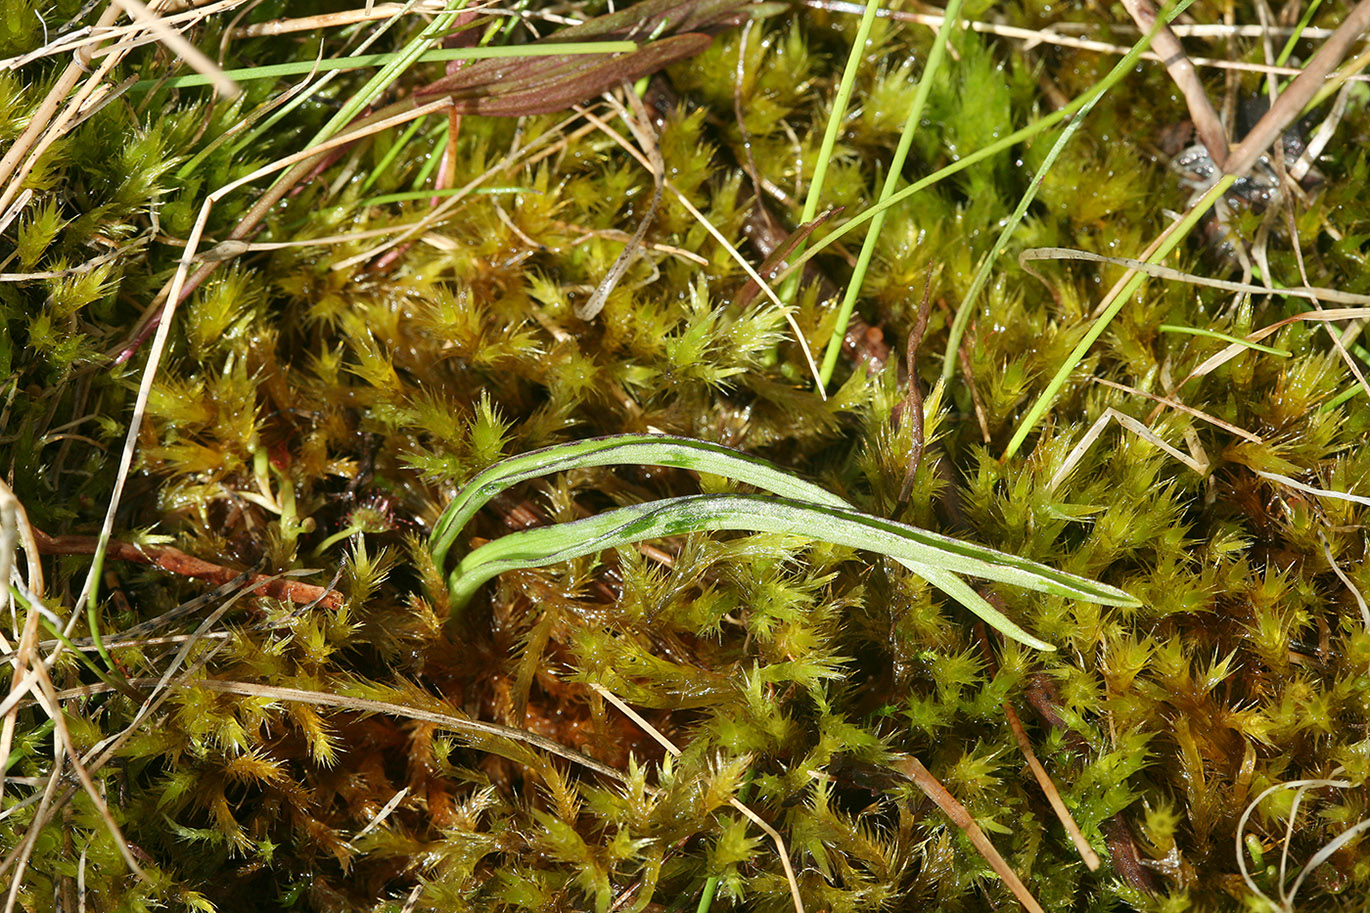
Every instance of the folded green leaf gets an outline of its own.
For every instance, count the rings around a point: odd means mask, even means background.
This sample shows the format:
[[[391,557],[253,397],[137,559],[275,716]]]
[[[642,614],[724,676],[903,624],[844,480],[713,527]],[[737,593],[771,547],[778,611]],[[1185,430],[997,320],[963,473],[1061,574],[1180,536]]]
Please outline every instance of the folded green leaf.
[[[967,574],[1052,594],[1114,605],[1134,605],[1137,601],[1121,590],[1059,571],[1031,561],[846,508],[825,506],[770,495],[690,495],[625,507],[582,520],[516,532],[477,548],[460,563],[449,580],[454,608],[459,609],[484,582],[505,571],[546,565],[645,540],[694,532],[732,530],[794,534],[846,546],[875,551],[916,566],[915,573]],[[1047,650],[1051,647],[1028,634],[990,606],[986,621],[1015,639]]]
[[[965,573],[1065,596],[1118,605],[1137,604],[1127,593],[1000,552],[860,513],[849,502],[764,460],[706,441],[660,435],[618,435],[556,445],[506,459],[481,472],[457,494],[437,523],[430,541],[436,564],[440,567],[464,526],[493,495],[519,482],[564,470],[609,465],[662,465],[725,476],[782,495],[781,499],[753,497],[746,507],[729,495],[669,499],[610,512],[587,520],[512,534],[482,547],[465,559],[451,575],[452,610],[455,615],[483,582],[504,570],[545,565],[618,545],[676,533],[668,530],[672,523],[685,523],[679,532],[730,529],[788,532],[887,554],[1006,635],[1043,651],[1055,649],[1009,620],[955,574]],[[904,543],[889,548],[876,532]],[[775,507],[764,520],[756,519],[766,504]],[[821,526],[823,508],[835,510]],[[798,516],[808,507],[820,515]],[[498,568],[490,562],[516,561]],[[949,554],[962,563],[947,563]],[[713,515],[720,510],[731,520]]]
[[[441,567],[462,529],[495,494],[523,481],[573,469],[613,465],[649,465],[673,467],[724,476],[788,498],[841,507],[852,507],[847,500],[782,470],[766,460],[706,441],[663,435],[627,434],[594,438],[551,446],[511,457],[494,464],[471,479],[451,501],[435,525],[429,544],[437,567]]]

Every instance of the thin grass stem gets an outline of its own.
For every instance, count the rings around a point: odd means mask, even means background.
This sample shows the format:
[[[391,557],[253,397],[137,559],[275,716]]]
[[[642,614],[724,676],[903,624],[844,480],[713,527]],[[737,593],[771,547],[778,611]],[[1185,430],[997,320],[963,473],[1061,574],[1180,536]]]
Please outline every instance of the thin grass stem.
[[[816,217],[828,168],[844,119],[861,59],[879,8],[879,0],[867,0],[833,103],[820,147],[799,224],[807,224]],[[800,273],[793,273],[784,282],[779,291],[780,300],[792,303],[799,282]],[[805,245],[802,241],[795,248],[795,255],[801,254]],[[821,385],[827,384],[825,378]]]
[[[798,276],[804,265],[817,254],[846,235],[875,218],[877,214],[912,197],[923,190],[977,163],[1045,131],[1061,121],[1071,117],[1108,91],[1130,72],[1145,51],[1147,41],[1144,36],[1107,74],[1087,91],[1053,113],[984,147],[917,181],[884,201],[868,208],[795,256],[783,275],[787,278]],[[1167,22],[1194,1],[1187,0],[1158,20]]]
[[[899,143],[889,165],[889,169],[879,199],[883,203],[895,194],[931,87],[942,62],[952,29],[958,24],[962,0],[950,0],[943,22],[937,33],[902,131]],[[829,339],[820,371],[821,382],[825,387],[831,380],[853,310],[888,211],[882,209],[872,220],[839,309],[834,329]]]
[[[1002,459],[1010,459],[1053,403],[1072,373],[1117,314],[1147,278],[1143,272],[1129,269],[1101,303],[1102,313],[1063,363],[1021,422],[1005,450]],[[1188,235],[1213,204],[1236,180],[1236,175],[1229,174],[1224,176],[1197,201],[1180,221],[1173,224],[1159,237],[1150,256],[1144,258],[1147,263],[1156,264],[1169,255]]]
[[[519,47],[439,48],[426,51],[413,60],[413,64],[462,60],[475,60],[541,56],[553,56],[624,53],[637,50],[639,45],[632,41],[605,41]],[[221,71],[223,76],[236,81],[248,81],[306,75],[310,73],[374,68],[393,64],[398,58],[397,52],[322,59],[318,61],[300,61]],[[158,87],[173,89],[209,86],[215,84],[209,76],[197,73],[163,79],[142,80],[132,85],[130,91],[147,90]]]

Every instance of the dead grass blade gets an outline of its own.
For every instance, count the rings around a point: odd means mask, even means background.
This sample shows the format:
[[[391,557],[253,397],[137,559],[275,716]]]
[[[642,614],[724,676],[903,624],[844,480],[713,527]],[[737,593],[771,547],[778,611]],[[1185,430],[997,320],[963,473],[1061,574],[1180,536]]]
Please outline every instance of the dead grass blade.
[[[169,573],[222,585],[239,578],[240,572],[196,557],[169,546],[142,546],[111,539],[105,547],[105,557],[138,564],[154,566]],[[342,596],[337,591],[315,585],[256,573],[250,579],[247,589],[255,594],[292,602],[301,605],[318,604],[330,609],[338,609],[342,603]],[[69,535],[52,537],[35,529],[39,553],[50,555],[94,555],[99,547],[98,538],[93,536]]]
[[[625,109],[612,94],[606,96],[612,105],[617,108],[622,119],[637,140],[648,161],[654,185],[652,198],[637,228],[589,300],[574,310],[580,320],[592,320],[599,312],[637,254],[660,206],[665,185],[665,166],[649,116],[640,98],[628,85],[625,92],[633,108],[631,112]]]
[[[1186,454],[1166,442],[1154,431],[1138,420],[1109,406],[1092,425],[1062,463],[1047,484],[1047,491],[1054,491],[1069,474],[1097,440],[1110,421],[1115,421],[1123,427],[1160,449],[1200,475],[1205,474],[1211,465],[1209,459],[1196,438],[1191,438],[1188,443],[1197,451],[1193,454]]]
[[[1248,334],[1244,340],[1251,342],[1259,342],[1284,327],[1300,321],[1334,322],[1346,320],[1363,320],[1370,319],[1370,308],[1339,308],[1306,312],[1288,317]],[[1209,373],[1239,354],[1248,350],[1246,346],[1239,344],[1232,344],[1219,351],[1195,368],[1182,380],[1173,387],[1171,392],[1177,391],[1191,380]]]
[[[1249,170],[1266,151],[1299,116],[1318,93],[1326,88],[1326,78],[1341,61],[1355,42],[1359,41],[1370,25],[1370,0],[1362,0],[1346,16],[1340,25],[1308,62],[1302,71],[1277,98],[1266,113],[1239,143],[1232,148],[1223,169],[1226,174],[1242,174]]]
[[[1212,278],[1182,271],[1132,258],[1106,256],[1087,251],[1067,248],[1046,247],[1026,249],[1019,254],[1019,264],[1028,270],[1027,262],[1042,260],[1072,260],[1102,263],[1119,266],[1156,278],[1181,282],[1193,285],[1244,294],[1294,297],[1314,301],[1327,301],[1352,305],[1370,305],[1370,296],[1325,288],[1308,286],[1283,288],[1275,288]]]
[[[1158,404],[1158,408],[1163,407],[1171,408],[1188,414],[1253,443],[1262,443],[1263,439],[1258,435],[1202,411],[1170,398],[1149,393],[1136,388],[1095,377],[1091,380],[1098,384],[1152,400]],[[1157,413],[1153,413],[1147,420],[1152,422]]]
[[[194,70],[208,78],[219,94],[228,99],[236,98],[242,90],[232,79],[225,75],[219,66],[184,37],[181,33],[167,24],[162,18],[139,0],[113,0],[114,5],[123,8],[130,18],[144,26],[163,44]]]
[[[199,679],[179,686],[284,701],[297,702],[365,713],[376,713],[432,723],[460,734],[478,737],[496,737],[522,743],[573,762],[596,773],[617,781],[625,779],[622,773],[575,750],[535,733],[455,715],[389,702],[337,694],[261,685],[255,683],[214,679]]]
[[[1152,49],[1163,62],[1169,74],[1185,100],[1198,137],[1207,149],[1214,162],[1221,168],[1228,156],[1227,137],[1220,118],[1213,106],[1192,62],[1188,58],[1178,38],[1168,25],[1163,24],[1155,33],[1152,40]],[[1150,33],[1157,23],[1157,9],[1147,0],[1123,0],[1124,6],[1142,33]]]

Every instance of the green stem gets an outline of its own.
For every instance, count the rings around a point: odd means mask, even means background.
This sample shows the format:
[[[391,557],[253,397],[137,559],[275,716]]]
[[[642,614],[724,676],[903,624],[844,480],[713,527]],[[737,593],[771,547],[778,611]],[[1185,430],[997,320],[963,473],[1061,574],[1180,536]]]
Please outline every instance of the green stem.
[[[841,130],[861,59],[879,7],[879,0],[868,0],[855,37],[830,113],[801,216],[800,225],[806,224],[815,218],[821,196],[827,168]],[[791,302],[797,289],[800,274],[792,273],[781,286],[778,296],[784,302]],[[803,253],[804,242],[795,247],[794,256]]]
[[[878,201],[885,202],[895,194],[918,125],[934,79],[942,61],[952,28],[958,23],[962,0],[951,0],[944,14],[943,22],[936,36],[896,149]],[[820,380],[823,387],[829,384],[841,351],[847,327],[887,214],[883,209],[873,218],[839,309],[834,329],[829,338],[820,373]]]

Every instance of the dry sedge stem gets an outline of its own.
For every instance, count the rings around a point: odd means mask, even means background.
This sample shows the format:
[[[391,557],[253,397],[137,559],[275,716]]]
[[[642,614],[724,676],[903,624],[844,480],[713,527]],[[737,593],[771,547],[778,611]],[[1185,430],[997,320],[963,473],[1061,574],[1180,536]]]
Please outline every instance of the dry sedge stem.
[[[245,38],[278,35],[329,28],[339,28],[363,22],[382,20],[405,14],[416,15],[425,15],[443,12],[450,5],[444,0],[419,0],[411,3],[381,3],[361,8],[334,13],[288,19],[284,18],[233,28],[228,33],[230,38]]]
[[[776,307],[784,309],[785,318],[794,333],[813,378],[818,381],[820,374],[807,340],[796,322],[790,309],[785,307],[769,284],[736,248],[680,190],[671,181],[666,180],[665,185],[676,197],[681,204],[706,230],[715,241],[720,245]],[[651,164],[641,153],[601,119],[588,110],[577,108],[579,112],[650,170]],[[827,399],[823,384],[817,383],[815,389],[823,399]],[[813,225],[819,224],[819,220],[814,220]]]
[[[1188,59],[1178,38],[1169,26],[1163,25],[1154,36],[1152,46],[1184,97],[1197,134],[1215,163],[1221,168],[1227,157],[1228,143],[1221,121],[1208,96],[1192,62]],[[1125,7],[1142,32],[1150,32],[1155,25],[1157,10],[1148,0],[1123,0]]]
[[[1094,27],[1086,23],[1057,23],[1042,29],[1029,29],[1000,23],[966,19],[961,22],[962,28],[979,33],[994,35],[1022,42],[1024,51],[1042,45],[1070,48],[1120,56],[1129,53],[1130,47],[1099,40],[1072,36],[1069,32],[1090,30]],[[1209,38],[1263,37],[1269,34],[1288,36],[1293,30],[1255,25],[1225,24],[1172,24],[1169,30],[1178,37]],[[1268,65],[1236,60],[1191,56],[1189,60],[1193,65],[1216,69],[1284,76],[1297,76],[1302,70],[1293,67]],[[896,21],[915,23],[936,31],[947,18],[940,14],[881,9],[879,15]],[[864,5],[844,0],[804,0],[807,7],[860,16]],[[1332,35],[1334,30],[1310,27],[1302,30],[1303,37],[1310,40],[1324,39]],[[1165,63],[1165,57],[1156,50],[1150,50],[1141,55],[1142,59]],[[1128,31],[1116,24],[1109,27],[1120,33]],[[1367,77],[1357,76],[1356,81],[1365,81]]]
[[[165,46],[198,72],[209,78],[219,94],[228,99],[236,98],[242,91],[237,84],[225,74],[217,64],[192,44],[178,31],[168,26],[163,19],[138,0],[115,0],[115,5],[122,7],[133,20],[146,26]]]
[[[1099,856],[1088,843],[1075,820],[1061,798],[1059,791],[1036,755],[1020,719],[1010,703],[1005,701],[1002,706],[1013,735],[1033,774],[1057,817],[1089,870],[1097,871],[1102,863]]]

